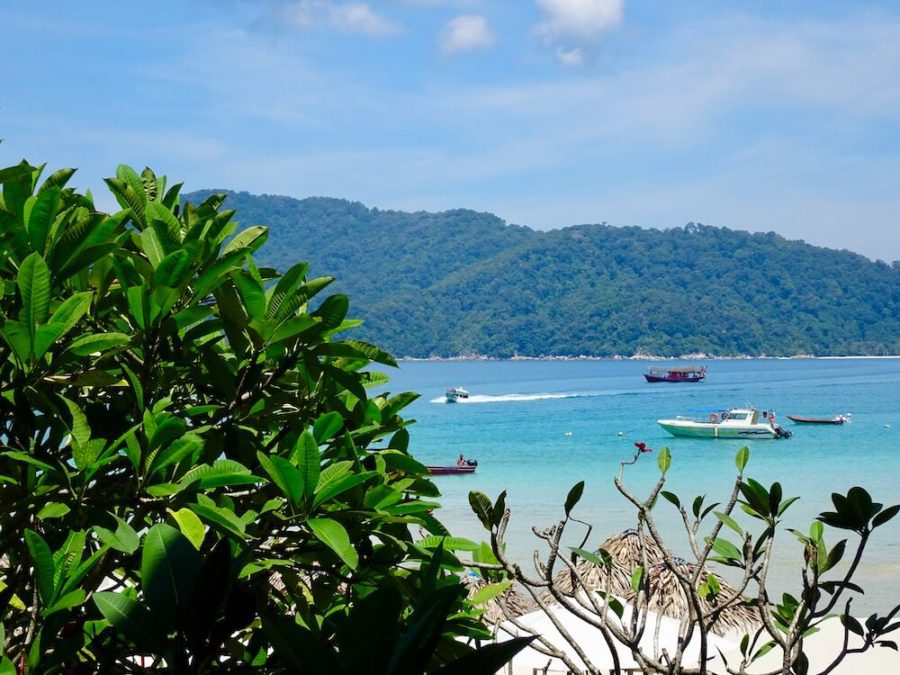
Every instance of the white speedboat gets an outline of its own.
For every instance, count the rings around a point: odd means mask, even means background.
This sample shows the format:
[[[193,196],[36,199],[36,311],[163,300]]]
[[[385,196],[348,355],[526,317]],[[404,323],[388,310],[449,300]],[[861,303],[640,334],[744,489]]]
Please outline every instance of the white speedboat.
[[[709,438],[741,439],[754,438],[788,438],[792,434],[775,423],[774,413],[759,413],[755,408],[734,408],[720,413],[713,412],[704,420],[682,417],[658,420],[658,424],[674,436]]]
[[[461,387],[454,387],[447,390],[445,394],[447,402],[450,403],[458,402],[458,401],[469,398],[469,392]]]

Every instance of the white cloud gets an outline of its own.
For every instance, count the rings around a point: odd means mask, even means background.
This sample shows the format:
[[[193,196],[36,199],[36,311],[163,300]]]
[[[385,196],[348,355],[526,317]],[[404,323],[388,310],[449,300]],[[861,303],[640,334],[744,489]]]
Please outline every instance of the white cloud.
[[[558,61],[563,65],[569,67],[581,67],[584,63],[584,54],[582,48],[575,48],[567,49],[559,46],[556,51]]]
[[[331,7],[331,19],[332,25],[348,32],[360,33],[373,36],[387,36],[401,32],[399,25],[385,19],[375,14],[366,3],[349,3]]]
[[[567,38],[590,39],[609,29],[617,27],[622,22],[624,0],[536,0],[538,6],[544,14],[544,20],[537,26],[538,33],[549,39]]]
[[[479,15],[460,15],[448,22],[442,31],[439,41],[441,50],[446,54],[484,50],[490,48],[495,42],[495,38],[485,18]]]
[[[334,3],[329,0],[297,0],[283,5],[279,13],[281,17],[296,28],[307,30],[324,27],[330,27],[348,33],[379,37],[389,36],[402,32],[401,26],[377,14],[364,2]]]

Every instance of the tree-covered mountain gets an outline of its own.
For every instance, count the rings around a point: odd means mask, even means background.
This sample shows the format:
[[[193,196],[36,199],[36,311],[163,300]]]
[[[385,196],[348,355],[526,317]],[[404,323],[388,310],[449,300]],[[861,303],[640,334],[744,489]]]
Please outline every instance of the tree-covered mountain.
[[[312,274],[337,276],[334,287],[353,298],[352,313],[365,320],[364,336],[400,355],[421,357],[478,354],[497,356],[679,354],[702,352],[713,355],[852,355],[900,353],[900,264],[877,263],[852,252],[819,248],[772,233],[756,234],[694,224],[665,230],[587,224],[545,232],[508,224],[493,215],[461,209],[439,213],[386,211],[343,200],[320,198],[298,199],[230,192],[227,203],[243,225],[262,224],[270,227],[269,244],[260,251],[262,262],[282,270],[299,261],[310,261]],[[192,202],[213,191],[204,191],[187,196]]]

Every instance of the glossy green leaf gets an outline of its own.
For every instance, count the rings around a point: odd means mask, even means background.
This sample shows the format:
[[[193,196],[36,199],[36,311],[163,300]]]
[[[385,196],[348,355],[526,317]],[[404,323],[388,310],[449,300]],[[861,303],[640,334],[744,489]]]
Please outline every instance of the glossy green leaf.
[[[22,301],[19,319],[32,336],[36,334],[38,325],[47,321],[49,315],[50,297],[50,272],[43,258],[38,253],[31,253],[22,263],[19,269],[16,281]]]
[[[669,469],[671,465],[671,457],[668,447],[663,447],[660,451],[657,458],[659,468],[662,474],[665,474]]]
[[[580,500],[582,496],[584,488],[584,481],[578,481],[570,490],[567,496],[564,507],[566,517],[568,518],[573,508]]]
[[[314,518],[306,521],[315,537],[331,549],[350,569],[356,569],[359,563],[358,554],[350,542],[349,536],[346,530],[341,524],[334,520],[326,518]]]
[[[103,616],[112,626],[135,644],[139,652],[147,652],[153,650],[164,638],[157,629],[158,623],[148,609],[133,599],[123,594],[105,591],[95,592],[92,599]]]
[[[194,512],[187,508],[183,508],[176,511],[170,511],[181,532],[195,548],[199,550],[205,537],[205,528],[202,522]]]
[[[32,563],[34,567],[37,586],[41,600],[45,605],[49,604],[54,595],[55,589],[55,567],[51,551],[45,540],[37,533],[27,527],[24,531],[25,542],[29,552]]]
[[[293,505],[298,505],[304,493],[305,478],[300,471],[284,458],[274,455],[270,457],[259,451],[257,456],[263,468],[272,480]]]
[[[144,538],[141,563],[141,586],[146,601],[150,609],[164,620],[175,621],[178,614],[186,609],[193,585],[201,565],[201,559],[197,551],[187,538],[176,529],[166,524],[161,523],[151,527]]]

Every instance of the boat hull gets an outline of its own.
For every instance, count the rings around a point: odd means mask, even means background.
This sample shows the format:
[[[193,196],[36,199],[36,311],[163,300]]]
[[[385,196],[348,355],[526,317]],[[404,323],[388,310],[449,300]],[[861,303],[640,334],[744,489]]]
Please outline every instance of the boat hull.
[[[787,417],[793,422],[799,424],[813,424],[836,425],[840,425],[844,424],[846,420],[842,415],[834,418],[813,418],[788,415]]]
[[[754,425],[720,424],[697,422],[690,422],[679,420],[657,420],[660,426],[674,436],[698,438],[729,439],[773,439],[778,437],[777,431],[768,425]]]
[[[670,383],[693,383],[702,381],[705,376],[692,376],[676,378],[665,376],[657,376],[644,373],[644,376],[647,382],[652,383],[659,383],[663,382]]]
[[[475,472],[476,466],[468,466],[427,466],[429,473],[433,475],[454,475],[471,474]]]

